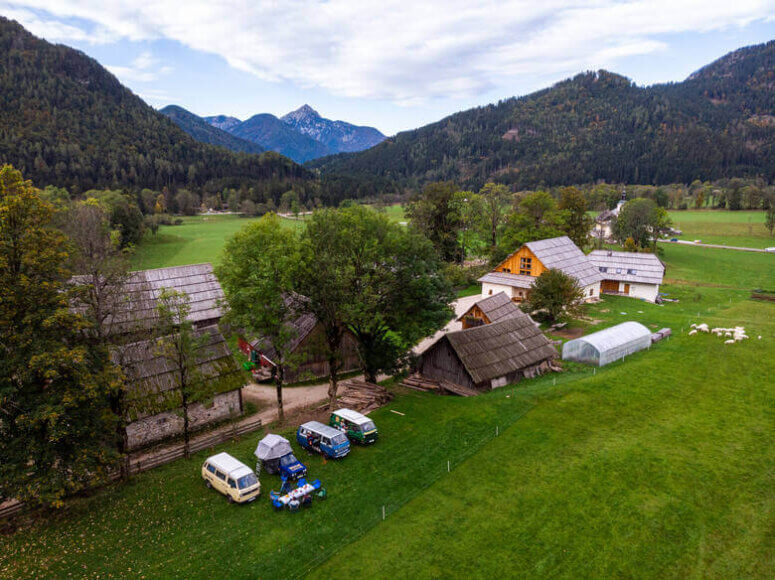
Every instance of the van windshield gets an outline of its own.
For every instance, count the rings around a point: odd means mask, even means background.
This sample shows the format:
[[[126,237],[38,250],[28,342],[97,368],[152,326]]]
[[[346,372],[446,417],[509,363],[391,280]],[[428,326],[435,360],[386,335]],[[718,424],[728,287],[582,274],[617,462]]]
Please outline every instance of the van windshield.
[[[367,432],[371,431],[375,429],[375,424],[371,421],[369,421],[362,424],[361,427],[362,432]]]
[[[258,480],[255,474],[251,473],[238,479],[238,485],[239,489],[243,489],[251,487],[258,483]]]
[[[280,458],[280,465],[284,467],[288,467],[298,462],[297,461],[296,457],[291,453],[288,454]]]
[[[346,436],[344,434],[341,434],[337,435],[332,438],[332,442],[334,445],[338,445],[346,442],[347,440]]]

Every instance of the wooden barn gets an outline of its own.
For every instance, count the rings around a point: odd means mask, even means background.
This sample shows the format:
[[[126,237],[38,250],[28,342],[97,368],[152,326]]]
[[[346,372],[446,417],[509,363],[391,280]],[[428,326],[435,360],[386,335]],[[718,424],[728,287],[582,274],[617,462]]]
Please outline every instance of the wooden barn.
[[[112,355],[115,364],[121,367],[126,377],[126,395],[130,414],[126,430],[129,449],[141,447],[178,434],[182,431],[182,420],[177,410],[180,406],[179,394],[173,387],[173,374],[155,353],[158,297],[164,287],[188,294],[190,310],[187,318],[198,332],[206,333],[211,337],[197,364],[206,381],[218,383],[211,389],[202,389],[212,393],[190,407],[193,429],[197,429],[242,413],[241,387],[246,383],[245,378],[217,326],[223,312],[219,302],[225,296],[210,263],[132,272],[112,305],[116,313],[112,319],[106,321],[113,342]],[[90,284],[91,280],[82,276],[73,278],[75,283]],[[74,304],[76,310],[83,307]]]
[[[422,377],[437,382],[444,381],[477,391],[486,391],[518,381],[523,377],[531,378],[546,371],[551,361],[558,356],[557,351],[528,315],[520,312],[521,315],[504,318],[496,322],[445,334],[422,354],[418,369]]]
[[[511,300],[505,292],[500,292],[482,299],[473,304],[470,308],[456,320],[462,323],[462,328],[465,329],[492,323],[504,319],[516,317],[523,315],[523,313],[514,301]]]
[[[126,378],[126,401],[130,416],[126,430],[128,449],[135,449],[180,434],[183,428],[183,419],[179,411],[181,404],[181,395],[176,382],[176,370],[166,358],[159,356],[157,344],[158,337],[122,345],[113,350],[114,361],[121,366]],[[190,431],[195,431],[210,424],[238,416],[242,413],[241,387],[245,384],[245,377],[216,325],[195,330],[200,335],[206,335],[208,339],[198,352],[196,363],[202,382],[195,390],[203,394],[189,406]]]
[[[325,339],[322,326],[313,314],[303,312],[293,318],[288,323],[293,329],[293,338],[290,345],[291,360],[285,369],[285,381],[295,382],[318,378],[327,378],[329,373],[329,364],[326,356]],[[240,347],[250,360],[260,366],[254,374],[258,380],[270,379],[273,373],[277,354],[270,344],[261,337],[250,341],[240,340]],[[339,372],[349,372],[361,368],[356,338],[350,331],[345,330],[342,348],[342,366]]]

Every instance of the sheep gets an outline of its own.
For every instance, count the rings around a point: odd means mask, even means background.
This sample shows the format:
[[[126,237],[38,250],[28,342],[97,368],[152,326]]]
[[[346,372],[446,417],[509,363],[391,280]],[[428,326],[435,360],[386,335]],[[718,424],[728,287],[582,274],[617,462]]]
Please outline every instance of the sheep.
[[[697,334],[697,330],[695,328],[688,333],[690,337]]]
[[[732,336],[732,333],[730,332],[726,332],[724,336],[728,338]]]
[[[696,329],[706,333],[709,332],[709,328],[707,324],[704,323],[697,326]]]
[[[696,328],[697,326],[697,324],[693,323],[689,326],[692,328]]]
[[[735,340],[727,340],[726,339],[725,344],[734,344],[735,342]]]

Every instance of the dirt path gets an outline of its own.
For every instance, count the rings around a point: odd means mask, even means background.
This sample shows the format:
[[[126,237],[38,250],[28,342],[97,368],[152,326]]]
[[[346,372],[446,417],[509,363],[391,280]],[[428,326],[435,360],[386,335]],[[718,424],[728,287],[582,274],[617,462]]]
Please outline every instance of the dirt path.
[[[283,389],[283,400],[285,413],[288,414],[300,409],[304,409],[325,401],[328,396],[328,383],[307,386],[289,387]],[[276,389],[274,385],[263,385],[252,383],[243,387],[242,392],[243,400],[253,402],[262,410],[257,414],[265,425],[277,420]]]
[[[710,244],[685,240],[677,240],[675,243],[668,240],[660,239],[657,242],[680,244],[693,246],[732,250],[754,252],[771,253],[765,249],[745,247],[741,247],[715,244]]]

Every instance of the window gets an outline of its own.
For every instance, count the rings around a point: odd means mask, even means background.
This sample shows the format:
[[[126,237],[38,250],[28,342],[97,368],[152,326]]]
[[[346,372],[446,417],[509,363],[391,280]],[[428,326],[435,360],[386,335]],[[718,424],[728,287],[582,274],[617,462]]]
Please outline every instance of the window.
[[[236,485],[235,481],[231,478],[228,478],[228,482],[227,482],[231,488],[235,488],[236,490]]]
[[[492,291],[493,292],[491,288],[488,293],[488,295],[492,295]]]
[[[531,275],[532,265],[532,258],[528,257],[521,257],[520,260],[520,275]]]
[[[635,275],[637,274],[637,270],[633,269],[628,269],[627,272],[627,274],[631,275]]]
[[[607,267],[601,267],[603,266],[599,267],[599,271],[603,273],[607,273],[608,269]]]
[[[243,489],[254,486],[258,483],[258,478],[252,473],[244,476],[238,480],[238,485],[239,489]]]
[[[227,480],[226,479],[226,475],[223,473],[217,470],[216,471],[215,473],[216,477],[217,477],[223,481]]]
[[[212,465],[208,464],[207,464],[206,468],[209,472],[214,474],[216,470],[215,469]]]
[[[510,268],[505,268],[504,267],[503,272],[510,273],[511,273],[511,272]]]
[[[620,274],[622,273],[622,269],[621,268],[617,268],[616,270],[616,274]]]
[[[590,289],[589,294],[589,296],[593,296],[594,292],[594,289]]]

